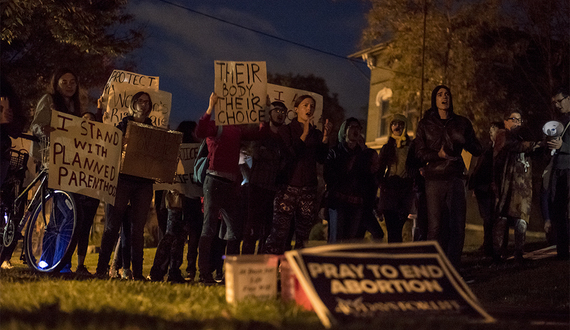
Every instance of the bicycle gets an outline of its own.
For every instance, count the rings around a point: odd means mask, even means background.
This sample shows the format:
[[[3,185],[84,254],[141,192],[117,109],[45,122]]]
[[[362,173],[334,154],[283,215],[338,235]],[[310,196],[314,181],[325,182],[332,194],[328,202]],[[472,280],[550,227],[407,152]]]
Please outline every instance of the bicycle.
[[[48,188],[48,160],[49,141],[41,140],[42,165],[39,173],[34,179],[13,201],[2,199],[1,209],[4,218],[2,232],[3,250],[1,262],[11,256],[19,240],[23,238],[22,254],[20,259],[25,261],[30,268],[40,272],[58,272],[68,263],[74,251],[76,239],[77,213],[73,196],[68,192]],[[10,150],[13,157],[10,168],[15,163],[12,176],[19,170],[18,165],[23,162],[27,155],[23,156],[22,152]],[[39,185],[30,202],[26,205],[28,193],[39,183]],[[27,135],[23,137],[35,141],[39,141],[35,137]],[[21,217],[21,213],[22,206],[26,206]],[[25,227],[25,236],[21,234]]]

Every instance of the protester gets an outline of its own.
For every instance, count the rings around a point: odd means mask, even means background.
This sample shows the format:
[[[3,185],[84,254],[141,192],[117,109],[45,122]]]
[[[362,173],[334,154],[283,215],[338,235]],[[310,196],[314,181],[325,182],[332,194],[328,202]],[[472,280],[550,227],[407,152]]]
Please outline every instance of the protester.
[[[494,259],[499,262],[501,258],[505,230],[507,225],[513,225],[515,233],[515,259],[519,262],[523,261],[523,252],[532,201],[532,163],[528,155],[538,147],[539,143],[530,141],[527,132],[521,127],[522,117],[520,111],[507,111],[505,115],[504,123],[505,127],[497,132],[493,156],[494,181],[497,192],[497,203],[496,207],[497,219],[493,227],[493,237]]]
[[[269,123],[264,125],[262,129],[265,133],[265,138],[253,142],[252,149],[252,166],[249,175],[249,191],[248,220],[245,227],[244,234],[244,241],[242,249],[242,254],[247,254],[254,253],[255,245],[255,241],[258,240],[258,245],[257,250],[261,252],[264,248],[265,242],[270,232],[273,218],[273,203],[277,189],[276,179],[280,168],[282,157],[282,145],[280,136],[278,130],[284,123],[288,109],[282,102],[276,102],[271,103],[269,110]]]
[[[492,185],[493,181],[493,150],[495,143],[496,135],[499,129],[504,129],[504,124],[501,122],[493,122],[490,127],[489,132],[491,142],[484,150],[480,157],[478,158],[474,168],[470,174],[468,181],[468,189],[473,190],[477,202],[480,215],[483,220],[484,235],[484,239],[480,249],[487,256],[491,257],[493,254],[493,228],[494,218],[495,196]]]
[[[105,225],[105,229],[101,241],[101,249],[97,266],[96,275],[103,278],[108,276],[108,270],[110,257],[118,237],[121,224],[126,214],[129,201],[132,209],[131,224],[131,239],[132,275],[134,280],[144,280],[143,271],[144,228],[152,200],[154,180],[123,174],[119,174],[116,192],[115,203],[112,209]],[[116,126],[122,131],[124,136],[126,132],[128,122],[131,121],[152,125],[152,121],[148,117],[152,109],[152,103],[150,95],[145,92],[139,92],[133,95],[130,106],[129,114]]]
[[[191,186],[186,194],[176,190],[167,191],[166,196],[166,206],[168,213],[166,231],[158,245],[152,267],[150,273],[150,280],[155,281],[159,281],[163,279],[164,275],[168,272],[167,281],[175,283],[185,283],[185,279],[180,270],[183,260],[183,253],[186,237],[190,236],[188,247],[189,253],[193,252],[194,256],[193,260],[188,260],[187,277],[193,280],[196,273],[196,254],[198,246],[198,241],[201,231],[203,218],[201,208],[201,202],[202,188],[195,183],[185,184]],[[198,141],[195,136],[196,122],[190,121],[182,121],[176,130],[183,133],[182,143],[197,143]]]
[[[410,145],[410,150],[406,162],[406,166],[413,181],[413,197],[409,216],[407,217],[413,221],[412,226],[412,241],[425,241],[427,238],[428,226],[427,213],[427,204],[425,192],[424,163],[417,156],[417,139],[414,139]]]
[[[51,113],[52,109],[61,112],[81,117],[82,109],[79,94],[79,85],[77,75],[68,69],[63,68],[57,70],[52,77],[48,92],[40,100],[37,105],[31,125],[31,130],[34,136],[45,139],[49,138],[49,133],[55,130],[51,125]],[[32,144],[31,154],[38,162],[41,161],[40,148],[47,148],[43,143],[34,141]]]
[[[413,180],[406,166],[408,156],[410,148],[411,140],[407,133],[407,118],[400,114],[395,114],[390,123],[390,128],[391,134],[387,142],[380,151],[379,159],[380,165],[379,174],[380,195],[378,208],[384,217],[388,234],[388,242],[402,242],[402,230],[408,218],[412,204],[413,198]]]
[[[98,199],[87,196],[86,195],[74,194],[75,203],[80,207],[77,208],[78,212],[78,218],[85,220],[81,222],[77,228],[77,257],[78,263],[76,269],[76,273],[82,275],[91,275],[91,274],[85,265],[85,260],[88,248],[92,224],[97,212],[100,202]],[[82,118],[87,120],[96,121],[96,115],[90,112],[84,112]]]
[[[56,71],[52,77],[48,92],[38,102],[30,128],[34,136],[40,138],[40,142],[32,142],[31,155],[39,165],[43,161],[40,150],[44,150],[48,147],[49,135],[55,130],[51,124],[52,109],[53,110],[81,117],[82,111],[82,107],[79,96],[80,90],[78,77],[74,72],[66,68],[61,68]],[[84,265],[84,261],[89,240],[89,232],[97,209],[98,203],[97,199],[90,198],[76,193],[72,193],[76,206],[77,211],[78,253],[78,266],[76,270],[79,274],[90,274]],[[70,263],[61,272],[71,272]]]
[[[355,239],[359,230],[364,210],[364,201],[366,190],[362,188],[370,178],[371,163],[364,164],[362,152],[366,147],[362,135],[362,126],[356,118],[350,117],[341,124],[338,134],[338,144],[329,150],[324,166],[323,174],[326,185],[326,203],[329,215],[328,242],[346,241]]]
[[[295,218],[295,249],[304,247],[314,221],[318,207],[317,200],[317,162],[323,163],[327,155],[329,136],[333,126],[327,119],[324,125],[324,133],[317,129],[314,124],[314,113],[316,102],[311,96],[307,95],[297,97],[294,105],[297,116],[287,125],[280,127],[279,132],[284,144],[284,158],[286,162],[277,182],[282,186],[277,191],[274,203],[274,214],[271,232],[266,241],[264,252],[272,254],[283,254],[292,219]]]
[[[551,180],[549,186],[549,206],[551,218],[556,235],[557,245],[557,255],[559,259],[569,260],[569,254],[570,191],[570,133],[568,128],[570,125],[570,97],[568,88],[560,88],[552,99],[555,106],[561,115],[561,120],[565,127],[562,136],[547,142],[548,148],[555,151],[552,166]]]
[[[454,266],[459,268],[465,236],[466,204],[465,187],[463,177],[465,166],[461,154],[464,149],[474,156],[480,156],[482,149],[481,145],[476,136],[471,123],[468,119],[455,113],[453,108],[452,95],[448,87],[441,85],[432,90],[431,107],[426,113],[423,119],[419,122],[416,135],[417,145],[416,153],[419,159],[424,163],[425,191],[427,200],[428,222],[427,240],[437,240]]]
[[[12,145],[11,137],[18,138],[22,132],[27,121],[26,115],[23,110],[21,102],[11,85],[2,74],[1,78],[0,99],[0,143],[1,151],[0,186],[2,185],[6,177],[10,162],[10,149]]]
[[[19,98],[10,84],[2,74],[1,78],[0,99],[0,157],[1,161],[0,168],[0,182],[1,194],[0,199],[5,203],[11,203],[15,197],[15,192],[19,189],[24,178],[25,172],[19,171],[13,172],[9,172],[11,160],[11,152],[12,142],[11,137],[18,138],[22,132],[27,121],[26,116]],[[1,269],[9,269],[13,268],[10,259],[13,252],[16,247],[16,239],[13,244],[7,247],[0,243],[0,259]]]
[[[362,151],[362,157],[364,164],[370,164],[370,168],[365,173],[365,179],[362,188],[364,193],[363,204],[363,211],[359,229],[356,235],[356,239],[364,239],[366,232],[369,232],[373,240],[382,240],[384,237],[384,232],[378,220],[376,213],[378,186],[378,179],[377,174],[380,167],[379,156],[375,149],[367,148]]]
[[[226,227],[227,255],[239,254],[243,224],[239,222],[238,212],[239,192],[238,188],[241,181],[240,171],[238,165],[241,142],[243,140],[252,140],[260,137],[259,129],[254,130],[242,125],[229,125],[221,127],[216,126],[215,121],[211,120],[212,113],[218,101],[218,96],[213,92],[210,97],[208,109],[200,119],[195,134],[200,138],[205,138],[207,142],[209,166],[203,187],[204,195],[204,220],[199,245],[199,255],[198,262],[200,273],[199,279],[201,283],[208,284],[215,283],[212,273],[214,269],[214,263],[210,255],[217,232],[218,216],[221,212]]]

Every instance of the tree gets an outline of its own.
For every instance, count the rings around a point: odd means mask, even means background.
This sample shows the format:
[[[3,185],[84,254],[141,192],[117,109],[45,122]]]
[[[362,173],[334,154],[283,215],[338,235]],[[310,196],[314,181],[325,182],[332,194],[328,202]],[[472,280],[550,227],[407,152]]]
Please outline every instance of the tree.
[[[450,87],[454,96],[454,107],[461,114],[471,119],[480,136],[485,136],[491,121],[500,120],[504,111],[511,108],[521,109],[531,117],[531,122],[540,122],[550,114],[549,102],[552,90],[557,86],[568,82],[568,48],[570,35],[568,28],[568,2],[564,0],[541,2],[537,0],[524,0],[525,6],[508,6],[507,0],[425,0],[426,9],[425,86],[423,104],[419,104],[421,83],[424,0],[371,0],[372,7],[368,15],[368,26],[363,33],[362,46],[366,48],[382,42],[387,44],[383,59],[388,66],[397,67],[394,79],[393,110],[400,111],[406,107],[425,109],[429,107],[430,93],[433,87],[443,83]],[[547,9],[547,14],[535,13]]]
[[[334,127],[333,132],[338,130],[345,118],[345,111],[338,101],[338,94],[334,93],[331,95],[325,80],[321,77],[317,77],[311,74],[307,76],[289,74],[285,75],[281,74],[274,74],[268,73],[268,83],[314,92],[323,96],[323,120],[328,119],[333,123]],[[331,135],[331,140],[336,142],[336,136]]]
[[[126,13],[126,0],[12,0],[3,2],[0,6],[2,13],[2,43],[1,64],[2,72],[11,82],[27,108],[31,108],[44,92],[52,73],[58,67],[68,67],[78,74],[86,97],[86,90],[93,88],[102,88],[113,69],[119,65],[127,69],[132,69],[133,64],[125,55],[141,45],[143,38],[141,27],[130,27],[133,18]]]

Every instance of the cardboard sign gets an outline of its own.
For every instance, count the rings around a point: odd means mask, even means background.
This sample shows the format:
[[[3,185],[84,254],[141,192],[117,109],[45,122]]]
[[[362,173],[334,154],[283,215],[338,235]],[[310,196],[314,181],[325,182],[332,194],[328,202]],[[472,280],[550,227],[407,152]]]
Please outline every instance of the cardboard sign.
[[[408,316],[442,316],[461,315],[487,322],[495,321],[483,309],[470,291],[465,291],[466,285],[458,275],[450,268],[450,264],[446,257],[440,253],[425,253],[431,249],[426,243],[438,245],[436,242],[398,244],[398,253],[394,253],[393,244],[365,244],[371,248],[367,248],[361,243],[354,247],[349,244],[328,245],[324,247],[285,252],[285,256],[317,314],[326,327],[359,319],[375,318],[389,315]]]
[[[200,143],[184,143],[180,145],[179,154],[179,160],[173,184],[167,184],[163,183],[154,185],[154,190],[176,190],[188,197],[197,197],[203,195],[202,188],[195,183],[193,178],[194,166],[194,162],[197,155]]]
[[[267,90],[267,74],[265,62],[244,62],[222,61],[215,61],[215,82],[214,91],[218,95],[219,99],[215,115],[216,125],[229,125],[258,123],[265,120],[265,110]]]
[[[178,161],[178,152],[182,139],[182,133],[180,132],[162,129],[147,125],[129,121],[127,127],[125,137],[124,150],[122,156],[121,169],[120,173],[151,179],[161,182],[173,183]]]
[[[116,125],[126,116],[129,114],[129,109],[133,95],[142,91],[149,94],[153,103],[151,112],[149,117],[152,121],[154,126],[164,128],[168,127],[170,113],[171,109],[172,97],[171,93],[159,90],[159,77],[143,75],[126,71],[118,70],[114,70],[105,86],[103,93],[105,112],[103,118],[104,123]]]
[[[115,199],[121,153],[122,139],[122,134],[120,130],[113,126],[100,123],[52,110],[51,126],[57,129],[50,134],[49,162],[49,171],[48,188],[59,189],[96,198],[113,205]]]
[[[315,120],[315,123],[322,123],[323,98],[322,95],[315,93],[298,89],[282,86],[271,84],[267,84],[267,93],[269,97],[271,103],[277,101],[282,102],[286,105],[288,110],[286,118],[285,123],[286,124],[290,123],[292,119],[296,118],[297,115],[294,109],[294,105],[296,100],[298,96],[305,95],[310,95],[315,99],[316,103],[314,116]]]

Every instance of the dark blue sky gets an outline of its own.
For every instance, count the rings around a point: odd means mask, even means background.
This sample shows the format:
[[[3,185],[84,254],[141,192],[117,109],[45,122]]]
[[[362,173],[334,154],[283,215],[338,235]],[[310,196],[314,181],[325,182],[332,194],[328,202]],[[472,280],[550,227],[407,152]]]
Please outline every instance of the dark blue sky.
[[[312,74],[324,78],[331,92],[339,95],[340,104],[345,108],[347,116],[356,116],[365,120],[365,114],[360,109],[368,104],[369,82],[369,71],[366,65],[351,63],[347,60],[305,48],[225,23],[158,0],[134,0],[129,3],[129,10],[136,18],[136,22],[145,25],[148,36],[142,48],[135,51],[139,73],[160,77],[160,89],[172,93],[171,128],[175,128],[181,120],[198,120],[207,107],[209,95],[214,87],[214,60],[237,61],[266,61],[268,72],[285,74],[289,73],[305,75]],[[366,6],[361,0],[241,0],[229,1],[167,0],[182,6],[230,22],[330,53],[346,56],[357,51],[361,33],[366,24],[365,16]]]

